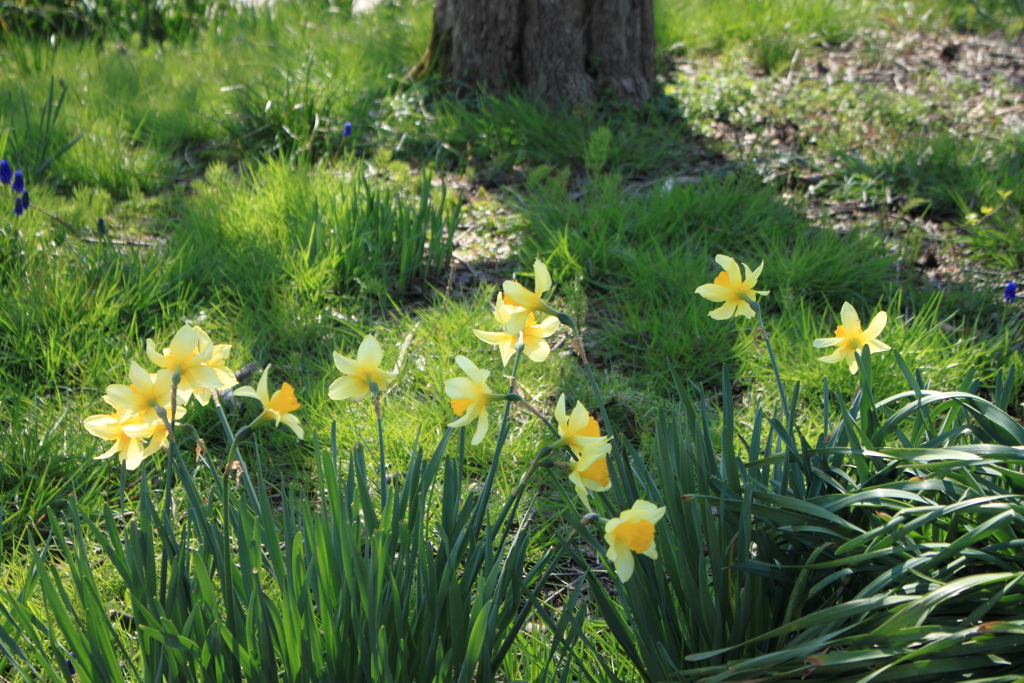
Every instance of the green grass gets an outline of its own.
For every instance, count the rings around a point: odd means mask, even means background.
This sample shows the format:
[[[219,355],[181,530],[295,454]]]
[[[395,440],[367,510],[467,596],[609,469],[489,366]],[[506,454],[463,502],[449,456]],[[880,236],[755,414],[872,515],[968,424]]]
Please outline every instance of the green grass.
[[[597,385],[581,371],[563,327],[545,364],[525,363],[517,378],[524,395],[547,415],[561,391],[593,408],[604,397],[606,421],[648,466],[664,454],[656,428],[659,411],[676,412],[692,378],[710,395],[712,423],[731,396],[738,434],[778,401],[764,342],[749,322],[720,323],[706,316],[713,305],[692,293],[716,275],[713,257],[723,252],[755,267],[764,259],[765,321],[787,385],[802,384],[796,427],[813,435],[825,379],[847,401],[864,385],[842,365],[825,366],[810,341],[832,335],[842,302],[851,301],[865,321],[878,309],[890,312],[883,336],[932,389],[953,390],[978,379],[982,395],[994,396],[998,370],[1020,365],[1020,315],[995,290],[1023,266],[1020,140],[993,116],[967,116],[979,100],[989,114],[1014,94],[1010,85],[918,76],[913,96],[876,84],[797,78],[781,87],[798,48],[806,65],[853,36],[867,41],[862,57],[885,65],[896,56],[880,33],[954,27],[985,32],[1016,13],[1012,2],[942,3],[926,18],[924,5],[833,1],[676,0],[656,3],[659,45],[691,60],[697,76],[684,78],[664,60],[665,94],[637,110],[610,100],[572,111],[545,108],[521,94],[503,98],[448,89],[439,83],[401,84],[401,74],[421,55],[430,30],[430,5],[396,3],[359,17],[321,3],[277,3],[274,16],[249,10],[223,14],[210,27],[152,41],[97,23],[91,40],[6,34],[0,44],[0,154],[26,170],[33,202],[62,218],[70,230],[33,211],[15,221],[0,198],[0,501],[3,585],[30,585],[22,558],[62,530],[72,500],[87,520],[143,496],[139,474],[122,477],[116,464],[91,460],[107,446],[84,431],[80,419],[107,409],[100,399],[108,383],[123,382],[130,360],[146,364],[145,339],[163,347],[183,323],[200,324],[219,343],[232,344],[230,367],[273,365],[271,380],[295,385],[307,434],[326,444],[333,425],[342,454],[357,443],[378,446],[372,403],[331,402],[332,350],[352,357],[364,333],[375,333],[399,379],[383,400],[388,471],[404,477],[417,439],[430,451],[454,416],[442,389],[460,352],[490,371],[494,388],[508,372],[471,329],[494,329],[491,283],[448,289],[450,240],[459,241],[470,216],[511,247],[526,267],[540,256],[556,276],[555,302],[580,322]],[[502,663],[504,680],[647,679],[607,613],[570,626],[558,610],[585,581],[567,568],[567,584],[536,612]],[[272,494],[315,495],[320,482],[313,446],[282,429],[259,432],[260,461]],[[935,236],[920,225],[935,220],[945,243],[969,250],[965,271],[986,271],[983,285],[971,275],[939,292],[925,284],[913,263]],[[548,434],[525,410],[516,410],[495,481],[497,495],[507,496]],[[555,470],[541,469],[535,518],[519,520],[534,534],[530,562],[570,531]],[[901,211],[840,230],[806,216],[819,202],[883,202],[903,196]],[[109,563],[95,566],[96,605],[70,595],[67,610],[132,610],[124,583]],[[220,467],[229,447],[214,408],[194,408],[187,415]],[[475,491],[493,462],[494,430],[482,446],[466,448],[464,489]],[[906,387],[893,353],[872,358],[874,395],[887,396]],[[239,399],[224,405],[229,419],[239,426],[257,416],[255,401]],[[1001,393],[1017,417],[1022,380],[1014,378]],[[773,145],[778,129],[790,126],[799,147]],[[132,644],[134,635],[115,619],[111,637]],[[47,614],[36,592],[24,604],[41,619]],[[47,640],[34,654],[40,661],[60,648]],[[719,387],[723,364],[733,378],[730,392]],[[772,527],[773,539],[806,543]],[[511,275],[479,262],[489,277]],[[102,239],[95,226],[102,216],[110,230]],[[50,564],[55,581],[71,568]],[[708,436],[719,449],[730,439]]]

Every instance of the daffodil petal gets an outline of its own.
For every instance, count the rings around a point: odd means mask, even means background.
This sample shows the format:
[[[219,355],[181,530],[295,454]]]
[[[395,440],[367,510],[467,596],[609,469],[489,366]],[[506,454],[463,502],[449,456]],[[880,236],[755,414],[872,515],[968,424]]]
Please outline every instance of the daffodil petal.
[[[523,329],[525,327],[526,321],[530,313],[529,309],[524,309],[524,310],[513,313],[505,325],[504,330],[507,334],[518,335]]]
[[[871,339],[877,338],[884,328],[887,322],[887,314],[885,311],[881,311],[873,317],[868,327],[864,331],[865,337]]]
[[[477,427],[471,443],[473,445],[477,445],[482,442],[487,433],[489,422],[489,417],[486,408],[483,408],[479,415]]]
[[[565,395],[564,393],[559,396],[556,404],[555,411],[556,422],[558,423],[560,430],[567,424],[567,418],[565,410]]]
[[[190,325],[183,325],[175,334],[169,346],[172,356],[180,362],[185,360],[194,353],[196,352],[199,340],[199,335]]]
[[[152,339],[146,339],[146,352],[149,360],[159,367],[163,367],[164,368],[169,367],[169,359],[157,350]]]
[[[360,365],[370,365],[377,368],[383,359],[383,353],[379,344],[373,335],[366,335],[361,343],[357,353],[357,360]]]
[[[264,370],[257,387],[256,393],[258,398],[264,406],[270,402],[270,397],[268,391],[268,385],[269,371],[272,366],[268,364]]]
[[[444,385],[446,395],[451,399],[468,399],[474,401],[478,398],[478,393],[477,385],[473,381],[466,377],[458,377],[445,380]]]
[[[535,259],[534,266],[535,291],[538,296],[549,290],[552,285],[552,280],[549,272],[545,264],[538,259]]]
[[[126,469],[130,471],[137,469],[140,465],[143,458],[143,450],[140,442],[136,439],[132,439],[129,443],[126,451],[122,454]]]
[[[696,288],[695,293],[713,302],[719,303],[724,302],[729,299],[731,294],[730,290],[722,286],[713,284],[706,284]]]
[[[463,371],[470,380],[477,384],[485,382],[490,372],[479,369],[471,360],[464,356],[458,355],[455,359],[456,363]]]
[[[641,499],[636,501],[629,512],[637,513],[640,518],[644,519],[654,525],[658,523],[666,514],[667,508]]]
[[[755,313],[753,309],[747,301],[741,301],[737,303],[736,314],[747,318],[751,318],[755,317]]]
[[[118,441],[115,441],[111,447],[107,451],[97,456],[93,456],[96,460],[109,458],[119,451],[120,445]]]
[[[838,337],[832,338],[819,338],[813,340],[812,344],[814,348],[826,348],[836,346],[842,343],[845,339]]]
[[[499,349],[502,360],[503,366],[507,366],[508,362],[514,356],[515,352],[516,341],[513,337],[499,345]]]
[[[589,499],[588,491],[583,482],[581,477],[578,474],[574,473],[569,476],[570,481],[574,484],[574,488],[576,493],[584,505],[588,512],[592,512],[592,508]]]
[[[760,265],[751,273],[750,273],[748,268],[748,278],[745,283],[752,288],[756,285],[759,278],[762,272],[764,265],[764,261],[762,260]],[[766,295],[768,292],[763,293],[759,292],[757,293]]]
[[[844,359],[851,352],[847,349],[839,349],[826,356],[818,357],[819,361],[827,363],[835,363]]]
[[[347,375],[336,379],[329,385],[328,392],[329,397],[333,400],[342,400],[364,396],[369,390],[367,383],[360,379]]]
[[[715,256],[715,261],[726,271],[729,277],[730,281],[733,285],[742,282],[740,267],[736,260],[726,255],[719,254]]]
[[[590,415],[585,406],[578,400],[568,420],[568,425],[567,430],[573,432],[578,432],[583,429],[588,425],[590,419]]]
[[[452,428],[464,427],[478,417],[479,409],[474,406],[470,406],[462,416],[447,425]]]
[[[499,345],[511,339],[517,339],[513,336],[500,331],[493,332],[474,329],[473,332],[480,340],[492,345]]]
[[[852,335],[861,332],[861,322],[859,316],[853,306],[848,302],[844,302],[840,314],[842,323],[848,335]]]
[[[281,416],[280,422],[290,428],[301,441],[304,437],[304,430],[297,416],[291,413],[288,413]]]
[[[498,292],[495,304],[494,316],[499,324],[503,325],[507,322],[513,311],[504,303],[504,298],[502,292]]]
[[[720,307],[709,312],[709,316],[717,320],[724,320],[732,318],[735,314],[738,307],[736,303],[727,302]]]
[[[337,352],[332,352],[335,365],[339,371],[346,375],[354,375],[357,371],[358,365],[356,361],[350,358],[343,356]]]
[[[635,568],[635,559],[633,553],[628,548],[617,553],[617,557],[613,562],[617,574],[621,582],[625,583],[631,578]]]
[[[875,353],[879,353],[887,351],[892,348],[880,340],[874,339],[866,341],[866,345],[870,348],[871,352]]]
[[[856,374],[859,369],[858,359],[857,361],[856,353],[851,353],[847,356],[847,360],[851,374]]]
[[[530,360],[540,363],[547,359],[550,353],[550,347],[547,342],[540,340],[535,340],[524,349],[524,352]]]
[[[555,333],[562,324],[556,316],[549,316],[536,326],[539,336],[546,338]]]
[[[144,391],[152,386],[152,380],[149,372],[143,368],[136,362],[132,360],[129,371],[129,377],[133,385],[140,391]]]
[[[218,388],[222,385],[222,381],[216,372],[210,367],[204,365],[200,365],[190,368],[187,373],[188,377],[188,383],[194,388]]]
[[[253,398],[259,400],[259,396],[255,389],[249,386],[244,386],[233,390],[233,395],[237,397],[244,397]]]
[[[519,305],[529,309],[535,306],[536,302],[539,298],[538,294],[528,289],[518,282],[513,280],[505,280],[502,286],[505,293]]]
[[[113,384],[106,387],[106,397],[112,405],[118,408],[129,409],[135,405],[138,394],[129,387],[121,384]]]

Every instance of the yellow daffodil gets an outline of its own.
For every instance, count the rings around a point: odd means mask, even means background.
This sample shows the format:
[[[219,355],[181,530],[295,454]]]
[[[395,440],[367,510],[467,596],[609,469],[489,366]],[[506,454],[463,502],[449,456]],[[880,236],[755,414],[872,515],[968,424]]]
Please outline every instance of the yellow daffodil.
[[[757,295],[766,296],[769,291],[758,291],[754,289],[763,268],[763,263],[753,272],[744,262],[745,277],[741,277],[739,264],[731,257],[719,254],[714,259],[723,269],[711,284],[706,284],[697,288],[694,292],[711,301],[724,304],[722,306],[709,312],[709,316],[717,320],[725,320],[737,315],[753,318],[755,313],[744,296],[755,302]]]
[[[114,407],[124,410],[126,418],[135,415],[141,415],[143,422],[149,424],[160,419],[155,410],[157,406],[169,411],[172,391],[172,370],[163,369],[152,375],[133,361],[130,366],[129,375],[132,385],[111,384],[107,387],[104,399]]]
[[[592,510],[589,499],[588,490],[601,492],[611,489],[611,483],[607,461],[607,455],[610,450],[610,445],[606,443],[603,447],[589,448],[573,464],[568,476],[569,480],[574,484],[575,490],[588,511]]]
[[[479,422],[471,442],[475,446],[482,441],[487,432],[489,421],[487,405],[490,401],[504,398],[504,395],[492,394],[486,382],[490,371],[480,369],[469,359],[460,355],[454,359],[466,376],[449,379],[444,382],[445,391],[450,400],[452,409],[460,418],[447,425],[454,428],[463,427],[475,419]]]
[[[297,417],[292,413],[300,407],[293,388],[289,383],[283,383],[280,389],[270,396],[268,392],[268,379],[271,366],[267,365],[255,390],[248,386],[239,388],[234,390],[234,395],[258,399],[263,404],[263,411],[249,426],[254,428],[266,422],[274,421],[276,427],[282,423],[291,429],[300,440],[304,437],[304,431]]]
[[[521,333],[511,334],[504,331],[494,331],[473,330],[475,335],[484,342],[498,347],[502,356],[503,365],[507,365],[509,361],[515,353],[515,348],[521,335],[524,346],[523,353],[534,362],[543,362],[550,353],[550,347],[545,339],[553,334],[561,324],[555,316],[549,316],[541,323],[537,325],[534,313],[528,313]],[[495,319],[504,327],[517,310],[505,304],[502,297],[499,293],[495,305]]]
[[[570,416],[566,414],[565,395],[561,394],[555,407],[555,416],[559,433],[561,437],[551,448],[557,448],[566,444],[579,457],[583,456],[584,452],[590,449],[599,449],[607,447],[606,453],[610,450],[609,437],[601,437],[599,425],[596,420],[591,416],[582,402],[578,400]]]
[[[222,383],[216,372],[205,364],[212,359],[214,349],[212,344],[201,344],[202,338],[196,328],[184,324],[175,334],[168,348],[163,349],[163,353],[158,352],[152,339],[147,339],[146,346],[148,358],[157,366],[179,375],[178,393],[182,403],[186,403],[196,390],[220,387]]]
[[[607,558],[613,562],[621,581],[627,582],[633,574],[635,561],[632,553],[640,553],[654,560],[658,558],[654,536],[655,530],[654,526],[665,515],[666,509],[644,500],[637,500],[631,509],[623,511],[619,517],[608,520],[605,526],[605,540],[608,545]]]
[[[110,449],[93,459],[102,459],[110,457],[117,452],[120,461],[125,464],[126,470],[134,470],[138,468],[142,460],[158,450],[167,442],[167,429],[163,422],[159,420],[146,424],[140,414],[126,416],[124,410],[110,414],[90,416],[84,420],[84,426],[89,433],[102,439],[115,442]],[[143,439],[150,439],[149,446],[143,446]],[[179,416],[183,415],[185,410],[177,411]]]
[[[538,258],[534,263],[535,290],[531,291],[515,280],[507,280],[503,282],[504,300],[505,305],[518,308],[511,313],[509,319],[504,325],[504,330],[507,334],[516,335],[522,331],[530,314],[536,311],[542,311],[554,316],[559,313],[543,301],[542,295],[551,288],[552,282],[549,271]]]
[[[887,322],[887,313],[884,311],[877,313],[871,321],[867,329],[862,330],[860,318],[851,304],[844,302],[841,312],[842,323],[835,328],[835,337],[814,339],[813,344],[814,348],[838,347],[832,354],[818,359],[823,362],[834,363],[846,359],[852,375],[858,371],[857,354],[866,346],[873,352],[878,353],[890,350],[889,346],[877,339]]]
[[[194,395],[201,405],[208,405],[213,389],[224,390],[234,387],[237,383],[235,372],[226,366],[226,362],[233,346],[222,344],[213,344],[208,334],[198,326],[194,328],[200,339],[199,344],[201,349],[212,345],[212,351],[211,358],[203,364],[215,372],[220,383],[218,386],[211,387],[195,388]]]
[[[344,374],[329,386],[329,397],[334,400],[341,400],[352,398],[358,402],[370,392],[370,382],[375,383],[381,393],[397,375],[378,369],[383,357],[382,349],[376,339],[371,335],[366,335],[360,345],[355,360],[342,356],[335,351],[333,355],[335,366]]]

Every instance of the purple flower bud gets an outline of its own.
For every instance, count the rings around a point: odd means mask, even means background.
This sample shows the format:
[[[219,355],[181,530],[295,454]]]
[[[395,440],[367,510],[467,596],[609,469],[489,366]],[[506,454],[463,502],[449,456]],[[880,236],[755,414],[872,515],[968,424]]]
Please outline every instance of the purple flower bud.
[[[65,666],[68,672],[72,676],[76,674],[75,666],[74,668],[71,658],[65,658]]]
[[[23,209],[27,209],[30,205],[30,201],[29,194],[26,190],[21,197]]]
[[[15,170],[13,177],[13,181],[11,187],[14,193],[20,193],[24,191],[24,180],[23,175],[21,170]]]
[[[15,216],[20,216],[24,213],[24,208],[22,204],[22,200],[19,196],[15,201],[14,210],[13,212]]]
[[[1013,281],[1007,282],[1004,292],[1004,298],[1006,302],[1012,302],[1015,300],[1017,288],[1017,284]]]
[[[342,133],[343,137],[347,137],[351,136],[352,132],[352,123],[347,121],[344,125]]]
[[[13,173],[10,163],[5,159],[0,159],[0,183],[5,185],[10,184]]]
[[[101,216],[97,221],[97,230],[98,234],[102,236],[106,235],[106,227],[104,219]]]

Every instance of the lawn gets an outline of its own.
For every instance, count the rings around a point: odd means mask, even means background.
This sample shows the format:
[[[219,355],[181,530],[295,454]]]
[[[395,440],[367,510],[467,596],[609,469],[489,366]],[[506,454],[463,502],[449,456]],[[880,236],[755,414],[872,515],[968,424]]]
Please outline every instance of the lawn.
[[[1024,681],[1024,449],[1021,304],[1006,287],[1024,277],[1024,7],[1013,0],[656,0],[659,94],[640,106],[608,99],[571,111],[405,77],[430,38],[432,4],[400,0],[354,16],[349,3],[280,0],[268,7],[195,0],[0,5],[0,155],[20,172],[32,201],[18,216],[11,184],[0,185],[0,676],[3,680],[574,681],[1006,681]],[[107,429],[154,452],[97,460],[112,444],[95,435],[113,397],[144,393],[161,352],[200,327],[235,386],[195,401],[179,395],[174,439],[162,445],[164,422]],[[718,321],[697,289],[719,279],[721,254],[761,270],[751,316]],[[521,285],[543,294],[519,349],[490,347]],[[852,335],[851,305],[877,352],[826,365],[812,341]],[[609,519],[624,529],[652,525],[655,541],[619,540]],[[180,368],[155,382],[204,382]],[[354,365],[382,373],[368,386]]]

